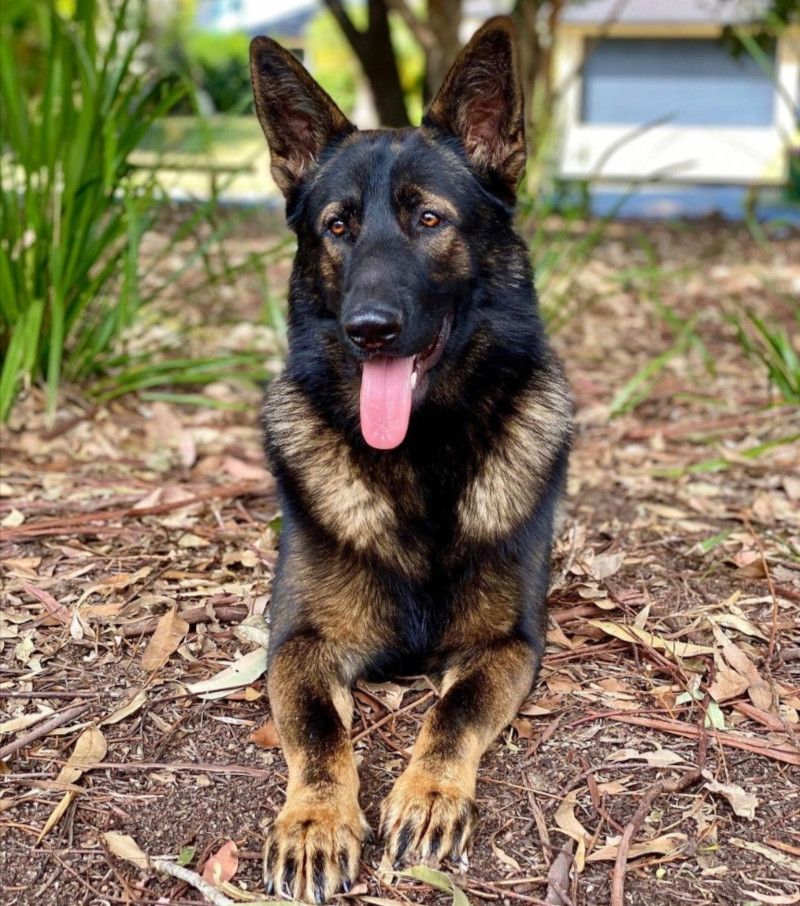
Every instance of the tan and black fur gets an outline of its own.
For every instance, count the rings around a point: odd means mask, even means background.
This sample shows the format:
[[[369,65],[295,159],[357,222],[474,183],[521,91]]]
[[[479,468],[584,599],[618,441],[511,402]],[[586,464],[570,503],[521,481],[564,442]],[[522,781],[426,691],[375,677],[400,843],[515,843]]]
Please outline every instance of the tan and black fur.
[[[418,130],[358,132],[292,56],[268,38],[256,38],[250,51],[256,108],[271,150],[273,175],[287,199],[287,218],[299,241],[290,287],[289,352],[286,370],[269,388],[265,406],[266,449],[279,487],[284,519],[272,607],[269,695],[290,772],[286,803],[266,836],[264,874],[267,889],[317,903],[352,885],[368,828],[358,801],[359,781],[350,740],[353,684],[358,678],[429,672],[442,675],[442,696],[428,714],[410,762],[382,806],[381,832],[392,861],[459,857],[476,823],[475,786],[479,758],[529,694],[541,660],[554,514],[564,486],[570,437],[570,400],[562,369],[544,338],[525,246],[512,227],[513,205],[525,158],[521,97],[511,22],[502,18],[489,21],[463,50]],[[416,393],[407,434],[395,449],[373,449],[361,437],[358,406],[361,369],[371,355],[423,356],[436,342],[444,345]]]

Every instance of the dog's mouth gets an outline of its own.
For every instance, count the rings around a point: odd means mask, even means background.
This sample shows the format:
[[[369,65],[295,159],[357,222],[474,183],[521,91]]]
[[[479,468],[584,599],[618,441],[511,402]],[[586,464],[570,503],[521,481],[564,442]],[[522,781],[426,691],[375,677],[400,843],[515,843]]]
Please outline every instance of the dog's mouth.
[[[434,339],[429,346],[416,355],[407,357],[374,356],[363,363],[360,399],[360,418],[362,435],[369,445],[378,449],[391,449],[397,447],[405,438],[409,424],[412,405],[424,395],[428,383],[427,374],[441,359],[452,328],[452,315],[448,314],[444,319]]]

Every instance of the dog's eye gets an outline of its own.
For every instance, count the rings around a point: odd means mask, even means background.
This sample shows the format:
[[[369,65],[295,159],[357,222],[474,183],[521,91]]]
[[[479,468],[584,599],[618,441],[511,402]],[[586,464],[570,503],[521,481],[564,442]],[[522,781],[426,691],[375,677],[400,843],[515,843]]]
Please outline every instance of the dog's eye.
[[[342,220],[337,218],[330,221],[328,227],[331,233],[335,236],[340,237],[346,232],[347,228],[345,222]]]
[[[435,213],[431,211],[424,211],[420,217],[420,223],[424,226],[430,228],[438,226],[441,222],[441,218]]]

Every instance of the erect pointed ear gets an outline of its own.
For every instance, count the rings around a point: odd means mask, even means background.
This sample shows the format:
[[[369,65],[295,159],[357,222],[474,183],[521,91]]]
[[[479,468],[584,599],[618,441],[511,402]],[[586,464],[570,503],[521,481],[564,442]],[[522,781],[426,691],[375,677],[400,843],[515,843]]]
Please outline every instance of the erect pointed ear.
[[[457,58],[423,120],[423,125],[435,127],[460,139],[473,166],[491,189],[504,200],[513,204],[526,159],[522,89],[518,73],[516,39],[513,23],[506,17],[495,17],[479,29]]]
[[[250,65],[256,112],[271,151],[271,172],[276,183],[286,197],[304,180],[308,170],[328,143],[337,137],[353,132],[355,128],[295,57],[269,37],[255,37],[250,46]]]

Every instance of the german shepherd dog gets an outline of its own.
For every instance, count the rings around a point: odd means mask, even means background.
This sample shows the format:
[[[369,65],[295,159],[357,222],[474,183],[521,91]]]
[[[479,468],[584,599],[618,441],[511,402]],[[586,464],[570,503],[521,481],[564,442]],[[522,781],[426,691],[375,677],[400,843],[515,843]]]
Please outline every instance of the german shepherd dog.
[[[359,779],[350,738],[353,709],[351,689],[356,679],[427,672],[441,676],[441,696],[427,715],[407,767],[382,805],[381,832],[391,861],[459,859],[476,824],[475,787],[479,759],[531,691],[545,642],[546,606],[554,516],[565,482],[571,431],[571,401],[562,369],[544,336],[526,247],[512,225],[516,189],[526,160],[522,99],[511,20],[496,17],[480,29],[461,53],[418,129],[358,131],[291,54],[263,36],[250,45],[256,111],[270,148],[272,175],[285,196],[288,225],[297,233],[297,252],[289,286],[289,354],[284,373],[269,386],[265,407],[266,451],[279,488],[284,524],[272,600],[268,691],[288,766],[287,801],[267,833],[263,862],[266,890],[317,903],[351,887],[369,828],[358,801]]]

